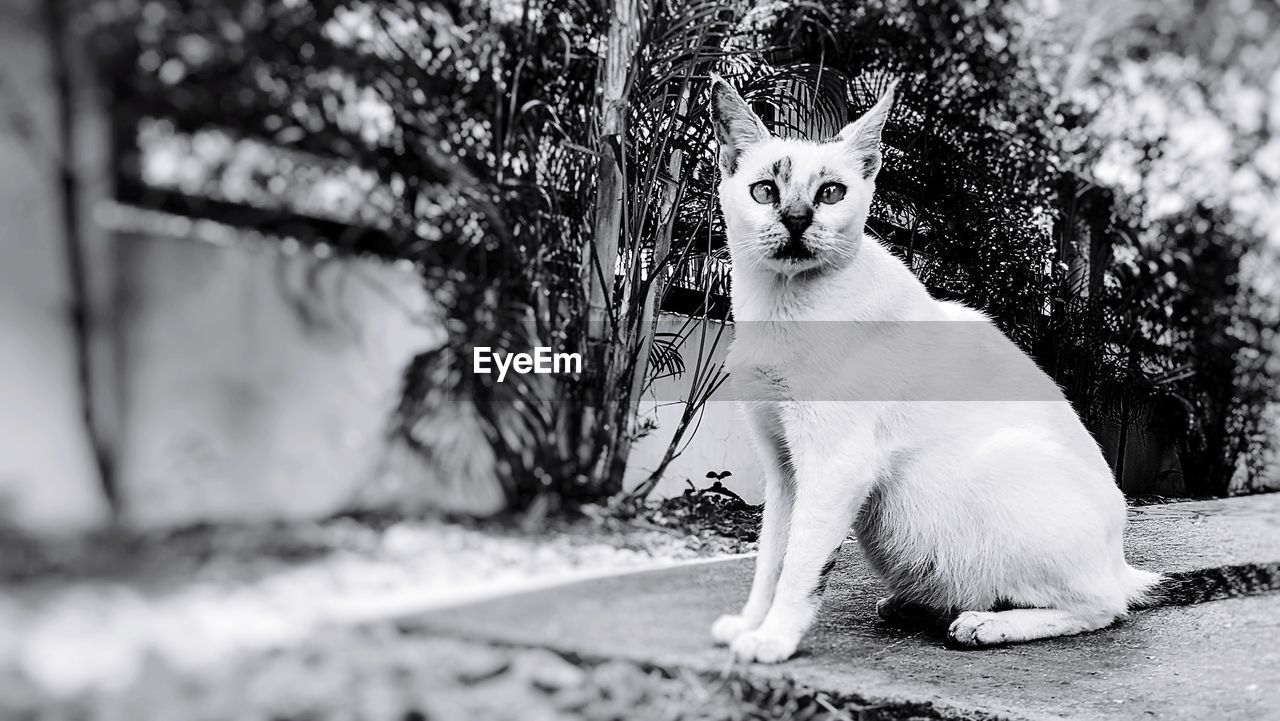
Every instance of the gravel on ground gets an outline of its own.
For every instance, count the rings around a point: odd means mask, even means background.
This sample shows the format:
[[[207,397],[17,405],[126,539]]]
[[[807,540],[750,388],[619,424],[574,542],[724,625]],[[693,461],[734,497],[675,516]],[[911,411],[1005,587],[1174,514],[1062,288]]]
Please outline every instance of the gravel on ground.
[[[757,512],[729,493],[692,491],[674,500],[587,507],[573,517],[472,521],[436,518],[341,517],[321,522],[261,527],[204,527],[157,535],[110,533],[63,543],[39,543],[13,535],[0,539],[0,673],[16,673],[54,697],[96,689],[128,687],[152,659],[173,668],[193,672],[227,662],[245,653],[284,648],[302,642],[317,628],[330,623],[358,623],[449,606],[566,581],[753,551]]]
[[[564,656],[545,649],[506,646],[422,634],[387,622],[365,626],[323,629],[293,648],[255,652],[232,664],[221,664],[194,674],[149,660],[139,681],[117,688],[100,688],[51,701],[27,680],[9,673],[0,673],[0,718],[28,720],[139,721],[185,719],[193,721],[538,721],[556,719],[579,721],[764,721],[768,719],[809,719],[815,721],[944,718],[927,704],[871,705],[859,699],[823,693],[786,681],[761,684],[730,669],[720,673],[698,673],[625,661]]]

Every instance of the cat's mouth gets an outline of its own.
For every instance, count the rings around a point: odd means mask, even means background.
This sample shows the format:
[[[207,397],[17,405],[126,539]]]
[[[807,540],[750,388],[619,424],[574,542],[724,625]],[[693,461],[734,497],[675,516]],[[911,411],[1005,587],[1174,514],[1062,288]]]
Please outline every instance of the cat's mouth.
[[[799,262],[810,261],[816,258],[813,252],[801,239],[795,238],[791,238],[785,244],[778,248],[773,252],[771,257],[776,260]]]
[[[787,279],[810,278],[821,270],[823,264],[817,255],[806,246],[793,247],[789,244],[777,250],[770,256],[768,263],[772,271]]]

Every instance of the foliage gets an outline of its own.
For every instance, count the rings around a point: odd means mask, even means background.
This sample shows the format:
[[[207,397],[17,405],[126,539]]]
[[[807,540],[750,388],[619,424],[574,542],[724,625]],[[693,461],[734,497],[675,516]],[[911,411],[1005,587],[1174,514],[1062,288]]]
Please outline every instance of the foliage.
[[[1176,444],[1188,493],[1214,496],[1261,487],[1266,480],[1266,459],[1274,453],[1274,412],[1280,397],[1276,359],[1280,314],[1280,261],[1274,199],[1280,190],[1280,168],[1267,159],[1280,152],[1273,71],[1280,59],[1280,44],[1273,42],[1280,17],[1273,3],[1204,4],[1177,0],[1150,0],[1132,4],[1084,3],[1059,17],[1048,47],[1036,53],[1042,70],[1057,88],[1059,127],[1055,132],[1078,179],[1063,195],[1061,233],[1080,247],[1071,308],[1086,327],[1073,335],[1097,372],[1078,367],[1070,374],[1095,389],[1090,405],[1101,415],[1119,415],[1123,435],[1131,420]]]
[[[715,479],[710,486],[699,488],[692,484],[680,495],[665,499],[644,501],[633,498],[626,499],[612,509],[612,514],[625,519],[642,518],[648,523],[702,538],[729,538],[745,543],[754,543],[758,538],[761,520],[762,506],[748,504],[738,495],[724,486],[721,480],[731,473],[716,474],[709,472],[707,476]]]
[[[1124,267],[1122,286],[1143,291],[1140,302],[1129,305],[1127,316],[1141,328],[1129,353],[1140,353],[1140,379],[1156,405],[1151,424],[1178,439],[1183,471],[1193,495],[1221,495],[1230,490],[1237,472],[1246,480],[1260,479],[1267,450],[1266,423],[1268,407],[1276,401],[1274,357],[1280,325],[1280,297],[1253,283],[1247,265],[1252,238],[1221,212],[1202,206],[1158,224],[1157,231],[1164,241],[1159,248],[1143,248],[1144,252]]]

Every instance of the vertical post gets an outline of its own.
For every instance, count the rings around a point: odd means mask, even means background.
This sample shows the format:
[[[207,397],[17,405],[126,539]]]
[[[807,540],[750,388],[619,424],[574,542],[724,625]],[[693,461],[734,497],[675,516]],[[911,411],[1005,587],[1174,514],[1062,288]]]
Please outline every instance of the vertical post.
[[[653,254],[653,268],[638,309],[637,336],[635,341],[638,349],[632,376],[627,411],[629,417],[636,417],[657,321],[658,305],[664,284],[663,265],[669,255],[677,210],[676,205],[683,192],[681,177],[684,159],[683,149],[672,149],[668,159],[668,174],[670,178],[660,191],[658,233]],[[690,92],[687,83],[682,92],[676,112],[676,116],[684,116],[688,111]]]
[[[95,341],[106,329],[96,322],[98,314],[111,299],[94,288],[104,285],[90,280],[90,255],[106,256],[105,246],[87,250],[86,198],[82,197],[79,174],[89,168],[82,168],[80,132],[84,127],[79,114],[92,112],[76,100],[85,96],[88,86],[85,63],[74,55],[73,44],[68,42],[69,22],[65,0],[45,0],[45,17],[51,52],[56,110],[55,141],[60,153],[56,170],[61,212],[61,228],[66,262],[77,381],[80,395],[80,409],[102,491],[111,509],[118,509],[118,494],[110,452],[103,430],[108,423],[98,402],[105,395],[100,385],[107,385],[108,378],[98,378],[94,368],[104,368],[105,357],[95,358]],[[108,268],[99,266],[104,279],[110,272]],[[89,167],[103,171],[95,162]]]
[[[72,322],[85,318],[67,312],[77,306],[83,311],[82,281],[93,263],[71,262],[67,253],[85,250],[82,243],[69,244],[66,222],[83,229],[85,216],[80,197],[68,216],[63,196],[69,182],[76,186],[77,169],[67,151],[67,123],[83,115],[65,105],[76,89],[75,79],[62,63],[72,43],[53,33],[65,30],[62,4],[52,9],[43,0],[0,0],[0,63],[5,69],[0,81],[0,162],[6,171],[0,179],[0,275],[0,499],[0,523],[40,535],[75,533],[104,525],[109,516],[83,416],[82,382],[86,350]],[[77,147],[89,145],[82,137]]]
[[[600,448],[591,475],[609,491],[612,485],[619,490],[629,444],[630,418],[628,414],[630,395],[625,389],[626,373],[635,349],[630,314],[626,308],[615,308],[614,287],[623,235],[626,231],[626,196],[625,153],[629,76],[639,37],[639,0],[613,0],[602,76],[599,127],[595,145],[599,155],[596,194],[593,208],[591,244],[584,251],[583,274],[586,291],[589,351],[603,374],[597,387],[597,407],[590,409],[584,417],[584,430],[589,435],[602,431],[604,447]],[[632,263],[641,262],[633,248],[628,248],[628,260]]]
[[[594,325],[607,325],[613,313],[612,295],[625,210],[625,183],[623,150],[626,139],[626,127],[628,76],[638,37],[638,0],[614,0],[608,35],[608,43],[601,86],[600,124],[596,147],[599,154],[597,186],[593,216],[593,235],[584,269],[586,277],[589,318]],[[603,330],[596,328],[593,332],[603,334]]]

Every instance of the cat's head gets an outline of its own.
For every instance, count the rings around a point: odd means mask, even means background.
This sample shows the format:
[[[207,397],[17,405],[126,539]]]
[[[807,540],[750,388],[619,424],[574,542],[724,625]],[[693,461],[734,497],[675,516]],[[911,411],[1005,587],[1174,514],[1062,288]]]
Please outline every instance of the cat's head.
[[[725,218],[730,252],[735,265],[772,271],[789,277],[812,271],[838,269],[848,264],[857,254],[881,162],[880,135],[893,102],[894,86],[890,87],[876,105],[827,142],[775,138],[739,94],[720,77],[713,78],[712,107],[715,131],[719,143],[720,199]]]

